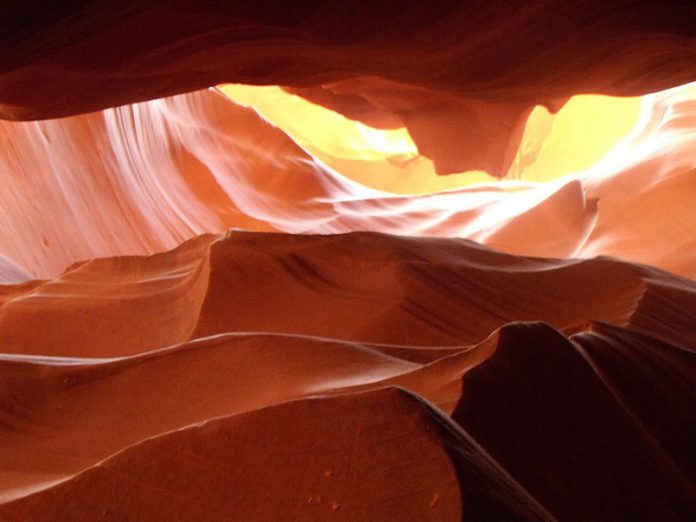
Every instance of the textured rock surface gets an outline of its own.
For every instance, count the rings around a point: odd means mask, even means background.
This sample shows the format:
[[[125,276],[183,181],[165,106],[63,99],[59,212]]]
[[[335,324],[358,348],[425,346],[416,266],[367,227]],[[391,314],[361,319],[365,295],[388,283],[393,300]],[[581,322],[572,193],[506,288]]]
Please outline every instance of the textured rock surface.
[[[696,242],[696,147],[696,25],[694,2],[581,1],[463,2],[298,0],[281,2],[25,0],[0,5],[0,462],[0,520],[362,520],[695,520]],[[581,92],[644,97],[587,101]]]
[[[691,256],[696,249],[696,239],[689,224],[695,219],[692,202],[696,196],[693,174],[696,156],[692,143],[696,136],[696,88],[689,86],[655,94],[644,99],[637,126],[596,165],[579,173],[547,183],[515,182],[472,186],[409,197],[369,188],[336,170],[313,158],[278,128],[273,127],[255,113],[210,90],[69,118],[35,122],[0,122],[0,167],[7,177],[0,187],[0,252],[24,270],[14,272],[10,282],[26,272],[40,278],[53,278],[73,263],[96,257],[161,252],[202,233],[218,233],[231,227],[262,231],[274,230],[295,233],[338,233],[363,229],[403,235],[464,237],[513,254],[559,257],[587,257],[611,255],[664,268],[693,278],[696,272]],[[409,166],[378,159],[359,163],[377,178],[386,164],[398,175],[408,175]],[[554,172],[553,156],[538,167]]]
[[[610,260],[566,261],[508,256],[461,240],[400,238],[366,233],[331,236],[311,236],[234,232],[219,238],[205,237],[155,257],[95,260],[39,287],[16,286],[0,312],[2,441],[0,480],[0,513],[9,518],[58,520],[174,517],[197,521],[223,516],[270,520],[282,512],[294,519],[446,519],[468,518],[579,519],[595,516],[686,519],[693,514],[693,465],[688,453],[696,428],[690,406],[696,367],[694,355],[696,284],[658,270]],[[207,269],[198,276],[203,293],[180,281],[196,256]],[[182,318],[195,318],[195,326],[175,332],[168,314],[171,307]],[[176,294],[189,295],[191,309],[181,310]],[[51,287],[67,289],[51,296]]]

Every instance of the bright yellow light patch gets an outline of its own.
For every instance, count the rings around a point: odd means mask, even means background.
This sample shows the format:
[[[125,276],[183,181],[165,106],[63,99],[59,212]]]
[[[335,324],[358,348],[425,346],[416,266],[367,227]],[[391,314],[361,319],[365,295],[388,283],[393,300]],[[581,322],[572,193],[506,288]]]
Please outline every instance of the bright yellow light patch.
[[[529,117],[518,153],[506,177],[531,181],[550,181],[567,175],[584,171],[594,165],[635,128],[641,115],[642,97],[628,97],[624,98],[594,95],[581,95],[573,97],[557,114],[552,115],[544,107],[536,107]]]
[[[252,107],[271,123],[282,129],[302,146],[321,151],[339,159],[376,160],[395,155],[407,157],[414,157],[419,154],[417,148],[406,129],[384,130],[374,128],[357,121],[350,120],[340,114],[287,92],[276,86],[253,86],[228,84],[218,87],[223,93],[240,105]]]
[[[377,129],[345,117],[333,111],[286,92],[277,86],[253,86],[228,84],[219,86],[219,90],[235,102],[253,108],[269,122],[280,128],[309,153],[344,175],[366,186],[398,194],[429,193],[472,185],[480,182],[492,183],[498,180],[484,172],[477,171],[441,176],[437,175],[430,160],[419,155],[416,146],[405,128],[390,130]],[[506,178],[535,182],[549,181],[585,170],[600,160],[636,126],[641,112],[642,97],[620,98],[595,95],[574,96],[555,116],[538,106],[529,117],[519,150]]]

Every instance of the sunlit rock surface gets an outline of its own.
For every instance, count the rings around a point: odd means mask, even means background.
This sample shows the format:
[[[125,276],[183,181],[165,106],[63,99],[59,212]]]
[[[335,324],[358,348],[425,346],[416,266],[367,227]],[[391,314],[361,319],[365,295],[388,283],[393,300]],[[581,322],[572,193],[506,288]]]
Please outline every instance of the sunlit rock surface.
[[[0,520],[166,520],[434,520],[696,520],[694,383],[696,379],[696,147],[696,12],[691,2],[360,2],[314,1],[41,2],[30,0],[0,5],[0,471]]]
[[[225,2],[214,0],[190,0],[142,2],[133,0],[45,2],[24,0],[0,8],[0,116],[12,119],[36,119],[74,114],[199,89],[223,82],[317,88],[329,92],[318,97],[330,107],[386,123],[398,119],[407,125],[423,153],[432,158],[440,173],[487,168],[496,177],[504,174],[527,112],[539,103],[555,109],[573,94],[600,93],[619,95],[644,94],[696,80],[696,10],[690,1],[644,2],[617,0],[503,2],[446,0],[433,5],[417,0],[344,2],[340,0]]]
[[[229,228],[296,233],[339,233],[364,229],[402,235],[464,237],[509,253],[556,257],[591,257],[603,254],[646,263],[691,277],[696,276],[696,239],[689,224],[695,219],[692,202],[696,196],[692,173],[696,160],[692,143],[696,136],[696,87],[686,86],[643,97],[628,107],[634,126],[613,146],[592,166],[576,173],[572,162],[562,168],[556,160],[559,154],[582,156],[583,141],[568,131],[549,131],[546,140],[535,139],[535,130],[544,129],[544,119],[528,128],[524,140],[529,146],[517,154],[517,163],[528,163],[510,172],[515,179],[499,182],[484,173],[455,175],[464,186],[439,190],[432,164],[398,136],[368,135],[345,151],[358,160],[343,160],[339,153],[303,146],[302,137],[292,138],[260,117],[253,109],[239,106],[213,89],[64,119],[29,122],[0,122],[0,167],[7,177],[0,189],[0,250],[16,267],[10,282],[27,273],[39,278],[55,277],[72,263],[97,257],[160,252],[203,233],[218,233]],[[382,190],[363,184],[370,173],[377,179],[384,168],[394,181]],[[564,141],[564,132],[575,146],[557,149]],[[379,138],[396,140],[379,149]],[[360,148],[371,145],[376,149],[366,156]],[[467,184],[470,175],[485,183]],[[568,175],[553,179],[556,168]],[[402,194],[417,186],[419,195]],[[564,125],[562,110],[554,124]],[[595,123],[602,125],[601,113]]]

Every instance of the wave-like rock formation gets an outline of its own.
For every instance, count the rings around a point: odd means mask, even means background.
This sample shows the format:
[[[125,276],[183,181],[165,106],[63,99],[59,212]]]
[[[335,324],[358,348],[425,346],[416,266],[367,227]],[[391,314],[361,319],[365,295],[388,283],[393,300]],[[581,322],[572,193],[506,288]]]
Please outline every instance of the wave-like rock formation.
[[[0,521],[180,520],[417,521],[425,520],[696,521],[696,234],[696,209],[696,3],[685,1],[377,1],[68,0],[61,2],[22,0],[0,4],[0,405]]]
[[[690,277],[696,276],[693,258],[696,240],[688,223],[694,220],[692,202],[696,196],[692,177],[696,156],[692,143],[696,136],[696,87],[689,86],[654,94],[644,100],[640,120],[631,133],[591,169],[547,183],[508,181],[408,196],[371,189],[329,166],[331,157],[319,162],[279,129],[272,126],[251,109],[240,106],[210,90],[63,119],[24,123],[0,122],[0,167],[7,176],[0,188],[0,242],[10,283],[29,273],[38,278],[53,278],[73,263],[96,257],[160,252],[203,233],[219,233],[233,226],[249,230],[300,233],[337,233],[364,230],[406,235],[464,237],[513,254],[559,257],[615,256],[656,266]],[[386,160],[360,163],[378,175]]]
[[[656,269],[609,259],[565,261],[504,255],[464,240],[403,238],[371,233],[324,236],[234,232],[221,236],[204,236],[157,256],[101,259],[75,266],[55,280],[6,286],[0,317],[2,348],[0,511],[9,520],[240,519],[346,520],[541,519],[608,519],[685,520],[694,515],[692,442],[696,432],[693,420],[693,380],[696,376],[696,283]]]
[[[480,169],[502,176],[519,141],[519,132],[530,109],[540,103],[555,110],[574,94],[593,92],[617,95],[644,94],[696,80],[696,9],[691,2],[638,2],[631,0],[560,2],[537,0],[531,2],[439,1],[436,7],[418,0],[344,2],[340,0],[226,2],[207,0],[161,2],[75,0],[61,3],[26,0],[1,7],[0,46],[5,50],[0,60],[0,116],[13,119],[35,119],[69,115],[199,89],[223,82],[287,86],[335,109],[392,126],[396,119],[407,126],[422,152],[433,159],[440,173]]]

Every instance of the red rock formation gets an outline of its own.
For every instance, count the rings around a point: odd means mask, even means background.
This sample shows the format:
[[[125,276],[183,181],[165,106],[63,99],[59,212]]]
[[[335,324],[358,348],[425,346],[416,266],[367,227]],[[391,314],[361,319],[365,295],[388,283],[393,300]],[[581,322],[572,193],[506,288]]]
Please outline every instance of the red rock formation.
[[[422,151],[433,158],[441,173],[486,167],[502,177],[506,169],[505,152],[527,108],[541,103],[552,107],[573,94],[592,92],[620,95],[642,94],[694,81],[696,12],[691,2],[635,2],[631,0],[562,2],[539,0],[533,2],[439,1],[437,7],[416,0],[348,3],[336,0],[229,2],[210,0],[144,3],[126,0],[108,3],[82,0],[50,5],[33,1],[11,4],[0,15],[4,25],[0,43],[5,51],[0,62],[0,115],[10,119],[33,119],[62,116],[189,91],[224,82],[312,87],[348,80],[348,107],[354,107],[356,97],[403,120],[408,126]],[[321,98],[338,110],[344,105],[342,97]],[[391,83],[386,93],[381,78]],[[464,143],[467,155],[459,154]]]
[[[36,278],[53,278],[73,263],[94,257],[161,252],[201,233],[218,233],[230,227],[264,231],[336,233],[358,230],[374,230],[393,234],[465,237],[509,253],[556,257],[585,257],[611,255],[664,268],[686,276],[695,276],[696,239],[687,224],[694,219],[691,202],[696,195],[690,174],[696,159],[691,143],[696,138],[694,92],[692,87],[667,91],[645,98],[641,119],[631,134],[592,169],[549,183],[492,183],[415,196],[403,196],[367,188],[313,158],[279,129],[272,127],[253,111],[238,106],[211,90],[69,118],[36,122],[0,122],[0,135],[9,146],[0,149],[0,165],[9,176],[0,188],[1,245],[3,254]],[[362,161],[358,168],[372,168],[376,177],[385,162]],[[391,165],[397,176],[409,169]]]
[[[192,520],[247,513],[264,503],[257,519],[272,519],[279,509],[305,519],[410,517],[507,516],[527,518],[582,518],[610,512],[618,517],[637,512],[685,519],[691,511],[689,439],[695,433],[688,391],[696,372],[691,344],[696,336],[696,318],[662,311],[666,288],[677,296],[672,302],[696,302],[696,284],[660,271],[604,259],[578,263],[507,256],[457,240],[393,238],[381,235],[298,236],[239,233],[211,242],[209,237],[156,257],[100,260],[101,284],[80,267],[66,275],[74,281],[67,292],[47,300],[35,289],[18,289],[3,307],[0,334],[8,340],[2,360],[2,461],[0,511],[10,518],[46,518],[60,504],[60,519],[154,517],[157,511]],[[173,289],[186,290],[172,275],[179,273],[184,252],[209,258],[210,274],[201,278],[206,294],[198,310],[178,311],[181,318],[196,318],[196,326],[176,336],[166,309]],[[120,282],[109,275],[143,271],[164,284]],[[654,476],[660,476],[660,501],[656,504],[644,490],[655,491]],[[505,323],[540,318],[559,329],[539,324]],[[410,471],[420,478],[412,483],[395,478]],[[169,342],[160,335],[169,332],[173,347],[146,351]],[[385,391],[394,385],[410,390],[409,394]],[[453,414],[452,420],[418,396]],[[112,325],[120,324],[131,333],[130,339]],[[13,310],[23,310],[23,318],[11,320]],[[299,451],[310,467],[295,462]],[[130,309],[140,315],[129,319],[123,312]],[[342,398],[308,400],[317,395]]]
[[[694,382],[696,378],[696,244],[694,233],[696,106],[696,64],[696,12],[691,2],[390,2],[295,1],[291,2],[101,2],[78,0],[51,4],[29,0],[0,5],[0,250],[0,520],[696,520]],[[411,133],[410,149],[377,148],[379,140],[328,147],[298,133],[305,121],[282,122],[211,87],[222,82],[275,85],[373,127]],[[643,95],[622,141],[586,151],[599,162],[569,170],[553,140],[573,139],[602,125],[601,118],[564,136],[564,106],[572,94]],[[539,103],[560,114],[529,120],[525,116]],[[430,185],[426,177],[475,168],[489,171],[460,173]],[[402,181],[369,183],[380,174]]]

